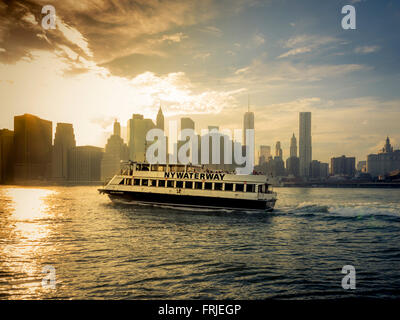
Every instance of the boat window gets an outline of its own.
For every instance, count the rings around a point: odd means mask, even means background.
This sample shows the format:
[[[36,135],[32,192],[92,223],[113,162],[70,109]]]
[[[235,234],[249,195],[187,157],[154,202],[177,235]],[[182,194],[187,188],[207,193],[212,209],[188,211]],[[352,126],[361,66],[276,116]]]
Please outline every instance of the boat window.
[[[174,185],[174,181],[172,180],[168,180],[167,183],[167,187],[172,187],[173,189]]]
[[[148,179],[142,179],[142,186],[148,186]]]
[[[140,179],[134,179],[134,184],[135,186],[139,186],[140,184]]]
[[[233,184],[231,183],[225,183],[225,191],[233,191]]]
[[[205,184],[204,189],[207,190],[212,190],[212,183],[210,182],[205,182]]]
[[[246,191],[247,192],[255,192],[255,185],[253,184],[247,184]]]
[[[125,179],[122,179],[119,184],[120,185],[124,185],[125,183]]]
[[[239,192],[243,192],[244,190],[244,184],[242,184],[238,183],[237,185],[236,183],[236,191]]]
[[[158,186],[161,187],[165,187],[165,180],[158,180]]]
[[[127,178],[126,181],[125,185],[126,184],[127,185],[131,185],[132,183],[132,179],[131,178]]]
[[[202,182],[195,182],[195,189],[202,189]]]
[[[214,190],[222,190],[222,185],[224,184],[220,183],[214,183]]]
[[[156,184],[157,180],[150,180],[150,185],[154,187],[156,186]]]
[[[194,188],[193,187],[193,182],[191,181],[186,181],[185,184],[185,188],[190,189]]]
[[[183,188],[183,181],[176,181],[176,188]]]

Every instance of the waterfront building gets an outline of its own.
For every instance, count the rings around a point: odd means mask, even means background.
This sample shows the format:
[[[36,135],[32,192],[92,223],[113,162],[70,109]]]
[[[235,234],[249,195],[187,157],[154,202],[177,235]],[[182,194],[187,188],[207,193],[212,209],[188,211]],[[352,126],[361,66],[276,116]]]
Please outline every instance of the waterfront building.
[[[396,170],[400,169],[400,150],[394,150],[390,142],[389,136],[387,138],[385,144],[382,150],[377,154],[371,154],[367,156],[367,172],[373,177],[382,176]]]
[[[342,175],[352,177],[355,175],[355,157],[347,157],[343,155],[343,156],[339,157],[335,157],[331,158],[331,162],[330,173],[332,176],[337,175]]]
[[[14,140],[14,132],[10,130],[6,129],[2,129],[0,132],[0,183],[11,183],[13,180],[13,170]]]
[[[299,148],[300,170],[300,175],[303,177],[308,177],[309,175],[310,164],[312,160],[312,148],[311,125],[311,112],[300,112],[299,117]]]
[[[98,147],[90,146],[79,146],[70,149],[68,153],[68,180],[73,183],[83,184],[97,182],[95,183],[100,183],[101,179],[101,162],[103,154],[103,149]]]
[[[105,181],[113,177],[116,173],[120,171],[121,165],[121,161],[125,161],[129,160],[129,151],[128,147],[124,142],[124,141],[121,137],[121,131],[119,122],[115,121],[114,126],[113,134],[109,138],[105,147],[105,151],[102,158],[101,165],[101,180]]]
[[[76,142],[74,132],[73,125],[68,123],[57,123],[54,141],[54,145],[52,151],[52,180],[65,181],[68,179],[68,153],[70,149],[76,147]]]
[[[269,161],[270,170],[272,171],[272,176],[275,177],[280,177],[285,176],[285,168],[283,159],[279,156],[277,156],[273,158],[275,159]]]
[[[14,159],[15,163],[14,168],[14,177],[16,181],[31,180],[41,180],[49,178],[51,174],[52,144],[52,123],[53,122],[41,119],[39,117],[29,114],[26,114],[14,117]]]
[[[289,158],[286,161],[286,171],[288,176],[292,176],[297,177],[300,175],[300,162],[298,157],[294,156]]]
[[[313,160],[310,164],[310,178],[317,179],[324,179],[328,177],[329,173],[329,167],[328,163],[323,163],[317,160]]]

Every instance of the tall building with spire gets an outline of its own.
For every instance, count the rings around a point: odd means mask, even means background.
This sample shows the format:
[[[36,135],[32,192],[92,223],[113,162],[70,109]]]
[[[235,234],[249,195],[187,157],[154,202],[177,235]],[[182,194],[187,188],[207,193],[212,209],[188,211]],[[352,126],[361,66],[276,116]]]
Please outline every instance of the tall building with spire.
[[[120,123],[115,120],[114,125],[113,135],[110,136],[105,147],[105,151],[101,161],[101,180],[105,181],[111,178],[120,170],[120,166],[121,160],[129,160],[129,153],[128,146],[126,145],[121,137],[121,128]]]
[[[249,129],[255,130],[254,129],[254,113],[249,111],[247,111],[246,113],[245,111],[243,122],[243,145],[246,146],[247,146],[246,135],[246,130]]]
[[[300,176],[305,177],[309,177],[310,166],[312,159],[312,148],[311,125],[311,112],[300,112],[299,117],[299,148],[300,170]]]
[[[249,94],[248,97],[248,108],[247,113],[246,111],[244,115],[243,126],[243,146],[247,146],[246,135],[246,130],[250,129],[254,130],[254,113],[252,112],[250,112],[250,103]]]
[[[293,135],[291,139],[290,146],[290,157],[297,157],[297,140],[294,133],[293,134]]]
[[[388,138],[387,136],[384,147],[376,154],[371,154],[367,156],[367,171],[372,177],[376,177],[384,175],[396,170],[400,170],[400,150],[394,150],[390,142],[389,136]]]
[[[290,141],[290,156],[286,161],[286,169],[288,176],[292,176],[297,177],[299,176],[299,165],[300,167],[299,159],[297,156],[297,140],[294,134],[293,132],[293,134]]]
[[[160,129],[164,131],[164,116],[161,108],[161,104],[159,110],[160,111],[158,111],[156,119],[156,128]]]
[[[387,135],[387,138],[384,146],[382,150],[382,153],[389,153],[393,152],[393,147],[391,145],[389,137]]]
[[[74,132],[73,125],[68,123],[57,123],[52,154],[52,179],[56,180],[63,181],[67,180],[68,176],[68,153],[70,149],[76,146],[76,142]]]

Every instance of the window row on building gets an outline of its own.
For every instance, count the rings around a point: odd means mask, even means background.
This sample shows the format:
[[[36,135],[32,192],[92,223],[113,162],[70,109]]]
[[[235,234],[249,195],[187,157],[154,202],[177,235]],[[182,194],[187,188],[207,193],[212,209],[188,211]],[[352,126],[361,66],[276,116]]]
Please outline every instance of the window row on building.
[[[189,189],[206,190],[226,191],[241,192],[257,192],[268,193],[268,188],[266,184],[261,185],[240,183],[216,182],[187,181],[177,180],[154,179],[132,178],[125,178],[119,183],[122,185],[145,186],[154,187],[177,188]]]

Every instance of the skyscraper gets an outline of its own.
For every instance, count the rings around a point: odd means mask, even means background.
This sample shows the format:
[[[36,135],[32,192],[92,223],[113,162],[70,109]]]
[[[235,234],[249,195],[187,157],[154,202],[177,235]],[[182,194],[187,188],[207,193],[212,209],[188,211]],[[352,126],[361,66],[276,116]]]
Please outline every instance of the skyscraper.
[[[271,148],[270,146],[262,145],[260,146],[259,157],[259,165],[263,165],[262,164],[268,161],[271,156]]]
[[[300,176],[305,177],[309,177],[310,164],[312,160],[312,149],[311,126],[311,112],[300,112],[299,117],[299,148],[300,170]]]
[[[182,118],[181,119],[181,130],[187,129],[191,129],[193,130],[195,129],[195,125],[194,121],[190,118],[186,117]]]
[[[297,157],[297,140],[293,132],[293,135],[291,139],[290,146],[290,157]]]
[[[282,160],[283,156],[283,152],[282,150],[280,141],[277,141],[276,145],[275,156],[281,158]]]
[[[156,128],[160,129],[164,131],[164,116],[162,111],[161,106],[160,106],[156,119]]]
[[[52,154],[52,178],[56,180],[66,180],[68,177],[68,153],[70,149],[76,146],[74,131],[72,124],[64,123],[57,123]]]
[[[73,183],[85,184],[92,183],[99,183],[101,180],[101,161],[103,153],[103,149],[98,147],[90,146],[79,146],[73,148],[69,150],[68,155],[68,179]]]
[[[13,161],[14,139],[14,132],[3,128],[0,132],[0,183],[7,183],[12,181],[13,177]]]
[[[129,151],[128,147],[124,142],[120,135],[120,126],[119,122],[115,121],[114,126],[114,133],[109,138],[105,147],[105,152],[101,161],[101,180],[104,181],[111,178],[120,170],[121,166],[121,160],[129,160]]]
[[[300,164],[299,159],[297,156],[297,140],[294,134],[293,132],[293,134],[290,141],[290,156],[286,161],[286,170],[288,175],[291,176],[297,177],[299,176]]]
[[[246,146],[247,146],[246,135],[246,130],[249,129],[253,129],[254,131],[254,113],[249,111],[244,114],[243,127],[243,145]]]
[[[339,157],[335,157],[331,158],[331,168],[330,166],[331,171],[331,175],[339,175],[354,176],[355,172],[355,157],[347,157],[343,155],[343,156]]]
[[[52,140],[52,121],[43,120],[36,116],[28,114],[14,117],[14,154],[15,158],[14,173],[15,180],[35,180],[48,178],[51,174]]]
[[[146,140],[146,136],[148,131],[156,127],[151,119],[144,119],[143,115],[137,114],[133,114],[132,119],[128,120],[127,129],[128,127],[128,136],[129,158],[130,160],[140,162],[144,162],[146,157],[146,150],[149,144]]]

